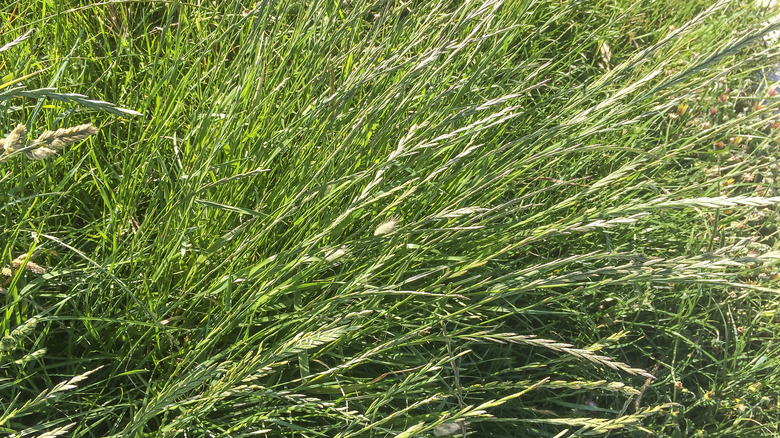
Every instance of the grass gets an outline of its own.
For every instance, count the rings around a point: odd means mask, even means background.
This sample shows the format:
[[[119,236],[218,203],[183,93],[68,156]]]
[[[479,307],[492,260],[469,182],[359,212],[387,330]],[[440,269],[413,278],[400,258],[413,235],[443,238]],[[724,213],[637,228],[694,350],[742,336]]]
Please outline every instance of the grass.
[[[765,24],[774,11],[745,2],[514,1],[192,1],[50,2],[8,1],[1,9],[0,50],[0,125],[7,134],[20,122],[34,135],[91,122],[100,132],[40,162],[10,157],[0,164],[3,280],[0,356],[0,429],[9,436],[139,437],[176,436],[608,436],[717,437],[779,436],[780,316],[778,312],[778,100],[762,72],[776,64],[779,48],[764,39],[779,26]]]

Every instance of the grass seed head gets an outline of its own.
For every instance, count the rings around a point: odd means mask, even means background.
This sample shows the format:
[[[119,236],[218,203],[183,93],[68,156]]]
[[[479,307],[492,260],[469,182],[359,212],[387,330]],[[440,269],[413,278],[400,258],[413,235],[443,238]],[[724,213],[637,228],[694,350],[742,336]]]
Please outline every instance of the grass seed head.
[[[43,146],[36,149],[32,149],[25,152],[25,154],[29,159],[34,160],[42,160],[50,157],[56,153],[56,151],[47,147]]]
[[[340,248],[328,250],[325,254],[325,258],[327,262],[332,262],[345,255],[350,249],[346,246],[341,246]]]
[[[58,151],[71,144],[79,142],[98,132],[98,129],[90,123],[67,128],[62,128],[55,131],[44,131],[35,141],[31,142],[31,149],[26,152],[26,156],[32,160],[40,160],[45,159],[53,155]]]
[[[384,222],[377,227],[374,232],[374,236],[378,236],[388,234],[393,232],[398,223],[397,219],[391,219]]]
[[[25,124],[18,124],[11,132],[8,136],[0,141],[5,152],[6,153],[11,153],[19,149],[23,148],[26,142],[27,136],[27,132]]]

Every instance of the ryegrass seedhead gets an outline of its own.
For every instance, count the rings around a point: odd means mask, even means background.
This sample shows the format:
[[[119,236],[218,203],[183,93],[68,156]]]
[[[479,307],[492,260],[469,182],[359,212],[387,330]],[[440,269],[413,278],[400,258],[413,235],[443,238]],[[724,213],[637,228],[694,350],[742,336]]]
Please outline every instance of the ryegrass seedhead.
[[[99,130],[90,123],[68,128],[64,128],[53,131],[45,131],[34,141],[30,143],[31,150],[26,151],[26,156],[32,160],[41,160],[49,157],[70,144],[76,143],[85,139],[89,136],[97,133]]]
[[[0,144],[5,154],[9,154],[25,146],[27,139],[27,132],[25,124],[18,124],[11,132],[8,136],[0,140]]]
[[[11,262],[11,267],[3,267],[0,271],[0,277],[12,277],[15,273],[16,270],[23,267],[26,270],[41,275],[47,273],[47,269],[33,262],[31,259],[37,255],[37,250],[28,258],[28,253],[22,253]]]
[[[16,151],[24,150],[25,155],[32,160],[42,160],[50,157],[60,150],[69,145],[83,140],[89,136],[98,132],[98,128],[89,123],[68,128],[64,128],[53,131],[45,131],[35,140],[27,143],[27,131],[25,125],[20,124],[5,138],[0,140],[0,147],[2,147],[2,155],[0,159],[5,159],[11,154]]]

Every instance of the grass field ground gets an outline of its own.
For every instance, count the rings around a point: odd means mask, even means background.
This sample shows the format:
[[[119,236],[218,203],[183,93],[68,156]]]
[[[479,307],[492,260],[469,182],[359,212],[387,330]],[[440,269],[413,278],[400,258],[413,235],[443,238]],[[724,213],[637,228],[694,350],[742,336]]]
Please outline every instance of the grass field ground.
[[[122,1],[5,1],[0,7],[0,128],[7,135],[21,122],[27,135],[6,137],[0,171],[1,316],[0,321],[0,430],[4,436],[142,437],[275,436],[325,437],[528,436],[780,437],[780,350],[778,202],[780,103],[770,76],[780,50],[768,36],[777,31],[772,7],[745,1],[512,0]]]

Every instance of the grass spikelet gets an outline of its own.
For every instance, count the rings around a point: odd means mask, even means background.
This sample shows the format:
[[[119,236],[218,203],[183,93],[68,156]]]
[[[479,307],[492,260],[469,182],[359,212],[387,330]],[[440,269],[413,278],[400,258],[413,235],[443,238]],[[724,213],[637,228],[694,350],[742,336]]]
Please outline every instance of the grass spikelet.
[[[506,333],[502,334],[485,334],[473,340],[480,339],[502,343],[507,342],[531,345],[548,349],[571,355],[578,358],[582,359],[633,375],[638,375],[653,379],[656,377],[642,369],[631,367],[625,363],[619,362],[605,356],[599,355],[587,350],[577,348],[570,344],[547,339],[542,339],[532,335],[519,335],[512,333]]]
[[[34,141],[30,143],[32,147],[46,146],[54,149],[59,150],[68,145],[83,140],[89,136],[97,133],[98,129],[91,123],[89,123],[67,128],[62,128],[55,131],[45,131]]]
[[[103,368],[103,365],[95,369],[87,371],[68,380],[60,383],[56,385],[51,389],[47,391],[48,395],[43,398],[51,398],[55,394],[66,391],[69,391],[77,388],[79,383],[84,380],[88,378],[88,376],[97,371]]]
[[[471,423],[460,420],[456,421],[443,423],[437,426],[433,430],[434,436],[448,436],[458,434],[456,433],[461,432]]]
[[[68,433],[73,426],[78,423],[75,422],[59,427],[46,432],[37,438],[53,438],[57,437],[62,436]]]
[[[342,246],[334,249],[327,250],[325,253],[325,258],[327,262],[332,262],[345,255],[350,249],[346,246]]]
[[[18,124],[11,132],[8,136],[1,140],[0,141],[0,146],[2,146],[5,154],[9,154],[24,147],[27,137],[27,130],[25,124]]]
[[[45,159],[53,155],[58,151],[71,144],[79,142],[85,139],[89,136],[97,133],[98,129],[89,123],[67,128],[62,128],[55,131],[45,131],[35,140],[30,143],[30,149],[24,152],[30,160],[40,160]]]
[[[579,418],[545,419],[533,420],[531,422],[554,424],[569,426],[580,427],[579,432],[574,436],[578,436],[582,433],[587,434],[601,434],[618,429],[622,429],[629,425],[639,425],[642,420],[652,415],[657,414],[663,410],[671,409],[680,406],[675,403],[668,403],[660,405],[645,409],[636,413],[628,415],[624,415],[614,419],[592,418],[585,417]]]
[[[394,231],[398,223],[397,219],[393,218],[384,222],[378,226],[375,230],[373,234],[375,236],[379,236],[388,234]]]
[[[45,159],[50,157],[58,151],[71,144],[81,141],[98,132],[98,130],[92,123],[88,123],[68,128],[62,128],[55,131],[45,131],[35,140],[28,143],[26,126],[22,124],[17,125],[14,129],[6,138],[0,139],[0,146],[3,150],[0,160],[5,160],[15,152],[23,152],[29,159],[37,161]]]
[[[703,431],[724,435],[769,436],[780,427],[776,398],[780,388],[780,324],[777,311],[780,260],[778,147],[780,96],[775,92],[780,44],[765,45],[762,37],[779,27],[741,1],[514,2],[510,1],[408,2],[313,1],[291,9],[288,3],[227,0],[189,8],[155,7],[151,14],[121,14],[107,21],[85,19],[90,11],[34,8],[21,1],[2,32],[3,70],[0,97],[5,117],[0,134],[1,219],[0,299],[6,307],[0,327],[0,428],[5,436],[72,436],[76,438],[140,436],[505,436],[641,436]],[[128,40],[116,54],[94,42]],[[126,102],[153,116],[130,121],[140,113],[107,102]],[[52,163],[2,163],[19,155]],[[99,127],[101,145],[82,154]],[[70,377],[103,366],[86,380]]]
[[[25,152],[26,156],[30,159],[36,161],[43,160],[50,157],[56,153],[56,151],[47,147],[43,146],[38,148],[26,151]]]
[[[15,270],[23,267],[24,269],[40,275],[44,274],[47,272],[45,268],[31,261],[35,255],[35,253],[31,254],[28,261],[28,253],[24,253],[12,260],[12,266]],[[11,276],[11,271],[7,268],[3,268],[3,276]]]
[[[78,375],[68,380],[55,385],[52,388],[44,390],[18,408],[10,408],[5,410],[0,416],[0,426],[7,424],[11,419],[21,417],[46,403],[54,403],[66,392],[74,390],[78,388],[78,383],[88,378],[90,375],[104,367],[102,364],[101,366]]]
[[[22,366],[30,362],[38,360],[44,357],[48,349],[44,348],[27,354],[20,359],[14,361],[14,364]]]
[[[33,332],[39,320],[37,317],[33,317],[17,327],[9,334],[0,339],[0,352],[11,352],[17,349],[20,342],[27,336]]]
[[[435,219],[456,218],[461,216],[470,215],[475,213],[487,211],[488,209],[475,206],[466,207],[454,210],[445,210],[441,212],[434,216]]]

